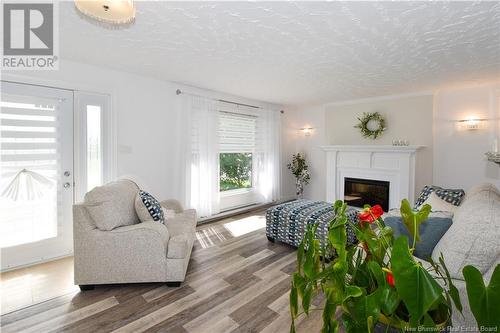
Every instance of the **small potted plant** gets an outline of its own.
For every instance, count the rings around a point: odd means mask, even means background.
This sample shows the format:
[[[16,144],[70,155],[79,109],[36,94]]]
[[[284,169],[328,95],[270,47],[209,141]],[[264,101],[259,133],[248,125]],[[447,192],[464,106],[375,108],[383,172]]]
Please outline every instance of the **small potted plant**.
[[[309,225],[297,253],[297,270],[292,277],[292,286],[290,294],[290,307],[292,319],[291,332],[295,332],[295,319],[300,315],[310,313],[312,300],[320,293],[323,298],[323,332],[337,332],[340,326],[340,321],[335,314],[339,310],[342,324],[347,332],[395,332],[415,330],[424,327],[432,331],[446,330],[451,321],[452,301],[461,312],[461,305],[457,289],[453,284],[442,256],[437,264],[433,262],[426,268],[411,255],[419,238],[419,226],[429,215],[431,207],[425,204],[420,211],[413,211],[408,201],[403,199],[401,207],[402,220],[412,236],[410,243],[406,236],[401,236],[394,240],[392,229],[384,224],[382,217],[383,212],[380,206],[367,207],[358,215],[360,223],[351,223],[345,214],[346,204],[340,201],[335,202],[335,218],[330,222],[326,245],[322,248],[316,236],[317,224]],[[348,245],[345,225],[349,223],[355,232],[359,242],[355,245]],[[331,260],[323,259],[333,250],[335,254]]]
[[[299,153],[292,155],[292,162],[287,164],[287,169],[291,170],[296,180],[296,194],[298,198],[303,198],[304,185],[309,183],[310,177],[307,164],[304,156]]]

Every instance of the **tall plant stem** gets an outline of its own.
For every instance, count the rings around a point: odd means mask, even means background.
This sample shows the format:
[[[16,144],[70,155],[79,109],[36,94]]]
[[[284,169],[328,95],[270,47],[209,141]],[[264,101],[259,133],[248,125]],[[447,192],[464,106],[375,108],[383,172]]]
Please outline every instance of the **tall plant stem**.
[[[417,231],[417,224],[416,217],[414,214],[413,219],[413,228],[414,230],[412,249],[415,249],[416,245]]]

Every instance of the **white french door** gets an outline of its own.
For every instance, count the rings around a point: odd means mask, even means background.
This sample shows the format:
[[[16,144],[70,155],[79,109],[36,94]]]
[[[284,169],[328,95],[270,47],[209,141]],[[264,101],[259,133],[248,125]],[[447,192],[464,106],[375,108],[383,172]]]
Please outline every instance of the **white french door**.
[[[72,211],[74,182],[73,175],[73,91],[67,90],[1,81],[0,122],[0,231],[1,269],[3,270],[66,255],[72,253]]]

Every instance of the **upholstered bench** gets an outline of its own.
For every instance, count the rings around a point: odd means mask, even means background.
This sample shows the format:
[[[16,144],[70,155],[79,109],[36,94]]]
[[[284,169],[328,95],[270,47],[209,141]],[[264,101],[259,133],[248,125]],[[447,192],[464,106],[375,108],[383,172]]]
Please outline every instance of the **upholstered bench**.
[[[276,241],[282,242],[293,246],[298,247],[305,233],[308,224],[320,223],[316,234],[322,246],[324,246],[328,231],[328,225],[335,215],[333,204],[328,202],[320,201],[314,201],[301,199],[270,207],[266,212],[266,235],[269,241],[275,242]],[[353,244],[357,242],[354,231],[346,224],[348,242]],[[351,221],[357,221],[357,211],[353,209],[348,209],[346,213],[348,217]]]

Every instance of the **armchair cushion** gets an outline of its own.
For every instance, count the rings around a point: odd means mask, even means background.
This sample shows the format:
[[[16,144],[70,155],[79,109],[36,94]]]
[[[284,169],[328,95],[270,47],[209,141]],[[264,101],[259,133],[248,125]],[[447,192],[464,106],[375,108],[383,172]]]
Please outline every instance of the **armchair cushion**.
[[[136,213],[134,202],[135,202],[135,197],[139,190],[136,184],[128,180],[120,180],[103,186],[97,187],[86,194],[84,200],[85,206],[96,227],[101,230],[108,231],[121,226],[133,225],[140,221]]]

